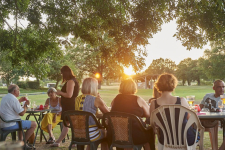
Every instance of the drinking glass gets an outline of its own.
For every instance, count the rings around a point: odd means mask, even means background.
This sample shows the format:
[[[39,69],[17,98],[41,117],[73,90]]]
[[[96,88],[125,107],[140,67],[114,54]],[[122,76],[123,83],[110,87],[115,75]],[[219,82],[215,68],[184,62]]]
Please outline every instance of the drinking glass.
[[[223,106],[224,106],[225,106],[225,94],[221,95],[220,96],[222,103],[223,101]],[[223,107],[223,110],[225,110],[225,108]]]
[[[188,103],[190,107],[194,105],[193,104],[195,100],[195,96],[186,96],[187,100]]]
[[[33,109],[33,102],[30,101],[30,102],[29,106],[32,111]]]
[[[33,101],[32,106],[34,110],[37,106],[35,101]]]
[[[223,108],[223,101],[218,101],[218,109],[219,107],[221,111]]]
[[[225,94],[221,95],[220,96],[220,97],[223,102],[224,105],[225,103]]]

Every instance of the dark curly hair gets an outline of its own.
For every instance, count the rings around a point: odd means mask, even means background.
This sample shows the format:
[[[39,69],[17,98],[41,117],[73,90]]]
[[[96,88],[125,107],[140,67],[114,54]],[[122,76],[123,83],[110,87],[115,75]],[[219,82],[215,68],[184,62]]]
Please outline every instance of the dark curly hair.
[[[172,91],[176,88],[177,84],[177,82],[178,82],[176,77],[172,74],[166,73],[164,73],[160,75],[155,83],[155,86],[157,90],[161,92],[164,91]]]

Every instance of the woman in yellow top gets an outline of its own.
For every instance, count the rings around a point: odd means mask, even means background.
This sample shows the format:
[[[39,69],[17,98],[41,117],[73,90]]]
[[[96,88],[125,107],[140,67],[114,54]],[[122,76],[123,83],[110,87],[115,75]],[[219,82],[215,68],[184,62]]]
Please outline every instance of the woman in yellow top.
[[[49,98],[46,100],[45,105],[48,105],[51,110],[52,108],[51,113],[46,113],[41,123],[41,129],[49,133],[49,139],[46,144],[51,144],[55,142],[55,138],[53,134],[52,130],[60,121],[61,123],[61,110],[62,112],[61,103],[61,98],[57,97],[56,94],[57,90],[54,88],[50,87],[47,92]]]

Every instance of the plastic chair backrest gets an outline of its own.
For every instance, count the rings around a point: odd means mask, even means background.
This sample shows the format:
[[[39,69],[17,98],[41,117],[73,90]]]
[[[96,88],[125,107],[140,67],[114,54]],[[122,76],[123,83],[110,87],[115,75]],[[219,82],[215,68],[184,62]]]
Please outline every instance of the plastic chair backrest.
[[[174,149],[187,150],[195,150],[198,143],[194,142],[194,145],[188,146],[187,141],[187,132],[188,128],[192,126],[194,123],[196,126],[196,131],[200,131],[200,149],[203,149],[203,144],[204,128],[201,124],[199,119],[196,113],[185,107],[180,105],[163,105],[165,106],[161,106],[153,111],[151,114],[150,121],[151,125],[155,131],[158,127],[162,130],[164,138],[164,144],[160,146],[160,142],[157,143],[159,143],[159,147],[163,147],[163,150],[170,150]],[[190,113],[190,118],[188,119],[184,128],[184,130],[182,130],[183,122],[186,113]],[[195,138],[195,142],[197,140],[198,132],[196,132]],[[179,115],[178,119],[174,116]]]

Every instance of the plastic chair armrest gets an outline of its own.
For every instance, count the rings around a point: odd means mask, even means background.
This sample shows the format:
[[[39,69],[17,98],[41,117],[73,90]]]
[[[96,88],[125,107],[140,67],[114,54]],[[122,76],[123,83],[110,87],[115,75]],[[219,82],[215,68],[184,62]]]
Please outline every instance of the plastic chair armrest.
[[[14,119],[16,120],[8,120],[6,121],[7,120],[3,121],[7,123],[14,122],[21,122],[23,120],[19,119]]]
[[[66,116],[63,116],[64,120],[63,118],[63,123],[65,127],[71,128],[71,125],[67,125],[65,120],[66,118]]]

